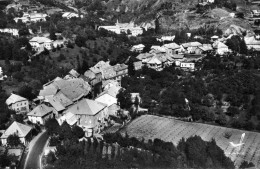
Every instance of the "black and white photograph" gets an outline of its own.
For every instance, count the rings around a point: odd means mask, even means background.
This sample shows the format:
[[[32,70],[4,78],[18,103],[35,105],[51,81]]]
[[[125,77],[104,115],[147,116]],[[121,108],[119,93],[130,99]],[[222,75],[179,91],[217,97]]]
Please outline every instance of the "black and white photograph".
[[[256,0],[0,0],[0,169],[260,169],[260,1]]]

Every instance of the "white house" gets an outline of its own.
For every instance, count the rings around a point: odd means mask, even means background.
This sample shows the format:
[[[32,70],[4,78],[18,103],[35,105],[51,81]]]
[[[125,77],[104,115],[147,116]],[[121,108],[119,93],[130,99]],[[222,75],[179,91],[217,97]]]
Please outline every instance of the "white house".
[[[44,125],[47,119],[52,118],[54,113],[54,109],[51,107],[49,107],[44,104],[41,104],[39,105],[32,110],[32,111],[27,114],[29,121],[30,121],[35,124],[39,124]]]
[[[258,51],[260,51],[260,40],[258,40],[259,36],[258,38],[259,35],[258,34],[255,38],[255,36],[249,37],[245,37],[244,40],[246,44],[248,49],[252,49]]]
[[[19,32],[18,34],[19,30],[18,29],[10,28],[3,28],[5,29],[0,29],[0,32],[4,33],[8,33],[13,35],[14,36],[19,36]]]
[[[72,126],[76,124],[77,124],[78,120],[76,115],[70,112],[69,112],[65,114],[59,118],[57,120],[60,126],[61,124],[62,126],[62,123],[66,121],[70,126]]]
[[[35,51],[43,51],[45,47],[47,50],[51,50],[53,46],[52,42],[53,41],[45,37],[33,37],[29,42],[31,46],[32,46]]]
[[[97,133],[99,133],[103,126],[104,127],[106,124],[106,122],[108,118],[108,112],[107,105],[104,104],[97,101],[86,99],[82,99],[67,109],[64,113],[65,114],[69,112],[75,114],[78,120],[78,121],[77,125],[83,128],[86,137],[90,137]]]
[[[171,54],[171,55],[174,54],[178,54],[178,49],[180,49],[180,46],[178,44],[174,43],[168,43],[170,44],[166,44],[161,47],[164,47],[166,49],[166,53]]]
[[[142,52],[145,46],[143,44],[140,44],[132,46],[131,51],[140,52]]]
[[[119,91],[121,87],[115,86],[113,86],[109,88],[105,91],[100,94],[100,95],[94,100],[99,102],[102,103],[106,104],[109,107],[114,104],[117,104],[117,97],[116,97],[119,92]]]
[[[27,13],[24,13],[22,17],[15,17],[14,20],[16,23],[20,20],[24,23],[31,22],[37,22],[46,21],[46,17],[48,16],[47,14],[39,13],[29,13],[31,14]]]
[[[222,55],[223,55],[228,52],[230,51],[228,47],[228,46],[221,42],[217,41],[214,43],[212,44],[214,45],[212,45],[214,49],[215,49],[217,54]]]
[[[180,68],[187,71],[194,71],[195,69],[195,63],[187,62],[181,62],[180,64]]]
[[[117,34],[121,34],[123,32],[127,34],[129,30],[132,36],[137,36],[143,34],[143,29],[141,27],[137,26],[132,22],[128,23],[119,23],[117,20],[117,24],[116,22],[115,26],[99,26],[98,29],[101,29],[102,28],[115,33]]]
[[[6,145],[7,143],[7,138],[11,135],[16,134],[20,139],[21,143],[25,144],[25,145],[29,142],[30,138],[30,133],[32,129],[31,127],[17,122],[15,121],[14,121],[3,134],[1,137],[1,139],[2,145]]]
[[[25,98],[18,95],[12,93],[10,97],[6,100],[6,103],[9,109],[13,110],[19,113],[24,113],[29,112],[29,101]]]
[[[78,16],[80,15],[79,14],[71,12],[67,12],[63,13],[62,17],[68,19],[75,17],[77,18],[81,17],[79,18],[83,18],[83,15]]]

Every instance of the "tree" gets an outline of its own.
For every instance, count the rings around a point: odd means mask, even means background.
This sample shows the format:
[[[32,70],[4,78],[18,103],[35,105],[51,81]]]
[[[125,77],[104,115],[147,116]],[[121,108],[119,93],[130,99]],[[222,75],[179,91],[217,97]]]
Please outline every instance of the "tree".
[[[19,36],[25,36],[30,35],[30,33],[28,29],[29,28],[23,28],[18,31]]]
[[[130,93],[129,93],[125,90],[124,89],[120,89],[119,92],[116,97],[117,97],[118,101],[120,105],[120,108],[125,109],[131,108],[130,107],[132,104],[131,96]]]
[[[82,128],[76,125],[76,127],[75,125],[72,129],[73,134],[76,135],[77,138],[81,138],[84,137],[85,133]]]
[[[217,121],[220,125],[226,125],[227,123],[228,122],[225,114],[222,113],[218,116]]]
[[[234,117],[234,116],[239,114],[239,109],[237,107],[231,106],[230,106],[227,111],[227,114],[232,117]]]
[[[56,161],[56,157],[54,153],[55,152],[50,151],[47,156],[47,160],[46,158],[48,164],[52,164]]]
[[[21,82],[22,81],[24,76],[22,72],[14,72],[12,76],[12,77],[18,81],[19,82]]]
[[[87,40],[85,37],[78,35],[75,40],[75,44],[79,47],[84,47],[87,45],[85,43]]]
[[[18,95],[19,95],[28,99],[29,100],[31,100],[35,98],[36,96],[36,95],[32,93],[32,88],[26,85],[21,86],[18,90]]]
[[[57,40],[57,35],[56,37],[55,31],[50,31],[50,36],[49,36],[51,40],[55,40],[53,41]]]
[[[81,72],[78,73],[83,74],[89,69],[89,66],[86,60],[83,60],[83,62],[81,68]]]
[[[135,74],[135,70],[134,63],[132,57],[130,57],[128,64],[128,73],[130,76],[134,76]]]
[[[4,153],[0,155],[0,167],[4,168],[10,166],[11,165],[11,161],[7,154],[7,151],[5,152]]]
[[[45,126],[49,135],[58,134],[60,128],[59,124],[56,119],[50,118],[52,119],[49,119],[46,121]]]
[[[7,140],[7,144],[12,147],[16,147],[21,144],[21,142],[19,136],[15,133],[13,134],[8,136]]]

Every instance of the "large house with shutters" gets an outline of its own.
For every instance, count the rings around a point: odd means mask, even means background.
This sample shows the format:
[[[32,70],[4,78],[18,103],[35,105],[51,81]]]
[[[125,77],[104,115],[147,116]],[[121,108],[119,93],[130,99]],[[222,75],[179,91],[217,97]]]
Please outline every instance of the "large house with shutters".
[[[12,93],[10,97],[6,100],[6,103],[9,109],[16,111],[18,113],[25,113],[29,112],[29,101],[25,98],[18,95]]]

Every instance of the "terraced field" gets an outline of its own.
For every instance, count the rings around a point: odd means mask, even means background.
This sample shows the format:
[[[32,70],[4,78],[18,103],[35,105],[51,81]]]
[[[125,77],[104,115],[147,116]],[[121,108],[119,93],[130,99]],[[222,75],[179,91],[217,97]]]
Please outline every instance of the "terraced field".
[[[159,138],[165,141],[173,142],[176,145],[182,137],[187,138],[196,135],[200,136],[204,141],[209,141],[213,138],[215,139],[218,146],[222,148],[225,152],[226,156],[230,157],[234,161],[236,166],[239,166],[244,160],[253,162],[255,164],[256,168],[260,168],[260,133],[246,131],[216,126],[204,124],[187,122],[161,117],[149,115],[145,115],[136,119],[127,125],[121,132],[122,133],[126,132],[131,136],[139,138],[144,138],[145,140]],[[246,133],[245,137],[243,142],[245,143],[241,148],[240,153],[235,153],[235,149],[231,146],[229,142],[239,143],[240,138],[242,133]],[[228,139],[224,137],[224,133],[231,132],[232,136]]]

